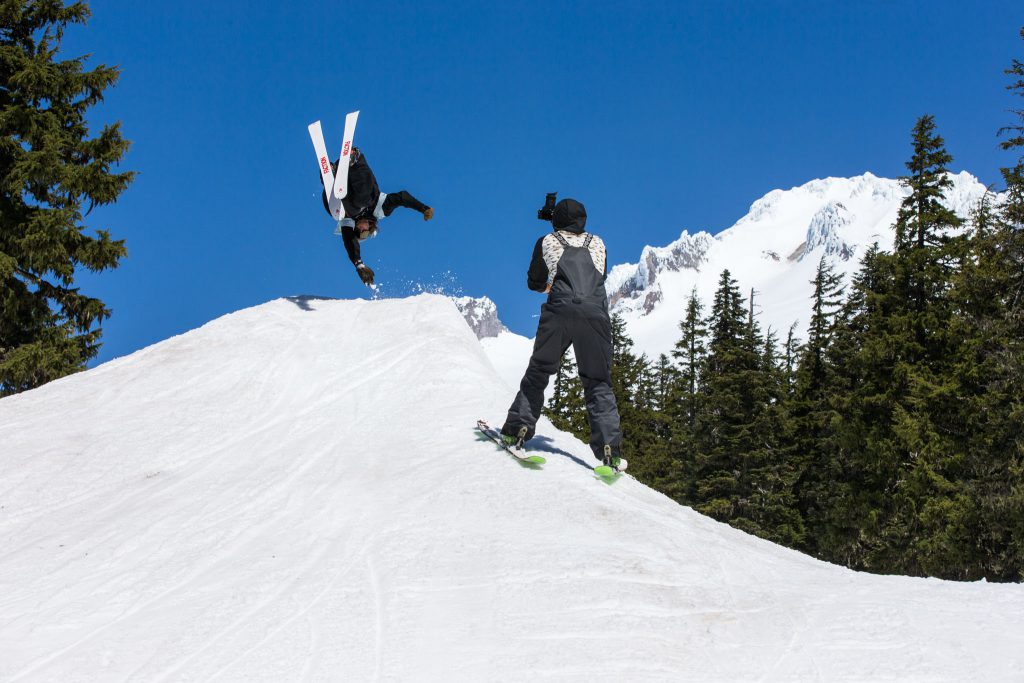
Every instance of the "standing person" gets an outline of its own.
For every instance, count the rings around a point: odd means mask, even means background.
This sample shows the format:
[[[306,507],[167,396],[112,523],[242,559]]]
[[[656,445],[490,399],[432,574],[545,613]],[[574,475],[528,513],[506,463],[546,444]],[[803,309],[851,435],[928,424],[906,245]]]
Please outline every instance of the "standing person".
[[[391,215],[397,207],[411,208],[422,213],[425,222],[433,217],[433,209],[421,202],[404,190],[396,193],[381,193],[373,172],[359,148],[353,147],[350,155],[348,177],[349,190],[342,202],[346,216],[339,221],[339,230],[347,253],[363,283],[369,286],[374,284],[374,271],[362,262],[360,243],[378,233],[378,220]],[[326,190],[321,194],[325,210],[331,215]],[[331,164],[336,174],[337,170],[337,161]]]
[[[627,464],[621,457],[620,419],[611,385],[612,335],[604,284],[606,273],[606,249],[600,237],[584,231],[587,216],[584,206],[574,199],[564,199],[554,205],[555,194],[551,194],[537,217],[551,221],[554,231],[537,240],[527,276],[527,284],[531,290],[548,294],[547,302],[542,306],[533,352],[516,396],[509,410],[501,432],[507,443],[520,446],[533,436],[543,405],[545,389],[567,349],[572,344],[584,392],[591,434],[590,447],[601,463],[622,471]]]

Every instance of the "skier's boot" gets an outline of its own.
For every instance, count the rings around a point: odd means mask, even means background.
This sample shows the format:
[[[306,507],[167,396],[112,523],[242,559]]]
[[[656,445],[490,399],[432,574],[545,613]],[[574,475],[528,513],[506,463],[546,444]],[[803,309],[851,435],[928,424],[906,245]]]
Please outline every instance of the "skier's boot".
[[[608,466],[619,472],[624,471],[627,467],[627,461],[619,456],[614,456],[612,453],[612,447],[609,445],[605,445],[603,451],[603,456],[602,460],[604,465]]]
[[[529,428],[525,426],[521,426],[517,435],[510,435],[502,433],[501,437],[504,443],[510,447],[522,450],[524,447],[525,438]]]

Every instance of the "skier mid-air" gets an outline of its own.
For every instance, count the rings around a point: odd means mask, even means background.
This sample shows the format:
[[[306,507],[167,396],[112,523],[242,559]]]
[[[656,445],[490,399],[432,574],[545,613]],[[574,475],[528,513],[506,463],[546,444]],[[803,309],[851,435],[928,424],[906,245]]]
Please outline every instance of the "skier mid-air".
[[[527,277],[528,288],[548,295],[547,302],[542,305],[533,352],[516,396],[508,412],[501,434],[507,444],[519,447],[533,436],[544,402],[544,390],[570,344],[573,348],[584,393],[591,433],[590,446],[595,455],[604,465],[621,472],[627,466],[620,453],[621,442],[620,419],[611,385],[612,333],[604,284],[606,273],[606,249],[600,237],[584,231],[587,216],[583,205],[572,199],[564,199],[556,204],[553,192],[537,216],[552,223],[553,231],[536,241]]]
[[[433,218],[433,209],[421,202],[404,190],[394,193],[380,193],[377,181],[365,157],[358,148],[353,147],[349,156],[348,181],[347,195],[341,200],[344,210],[344,217],[340,220],[338,229],[343,239],[346,251],[363,283],[369,286],[374,283],[374,271],[362,262],[360,242],[377,235],[379,219],[390,216],[397,207],[411,208],[422,213],[424,221]],[[322,197],[325,210],[334,218],[329,205],[326,189]],[[333,173],[338,174],[338,160],[331,164]]]

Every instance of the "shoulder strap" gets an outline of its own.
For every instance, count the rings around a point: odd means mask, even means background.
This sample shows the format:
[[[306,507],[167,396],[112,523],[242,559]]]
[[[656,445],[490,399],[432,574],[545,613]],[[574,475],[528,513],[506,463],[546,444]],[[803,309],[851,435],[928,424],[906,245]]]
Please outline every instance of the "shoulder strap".
[[[563,236],[556,230],[554,230],[554,235],[559,242],[560,242],[563,247],[568,248],[571,246]]]
[[[587,233],[583,246],[585,248],[589,249],[593,236],[593,234]]]

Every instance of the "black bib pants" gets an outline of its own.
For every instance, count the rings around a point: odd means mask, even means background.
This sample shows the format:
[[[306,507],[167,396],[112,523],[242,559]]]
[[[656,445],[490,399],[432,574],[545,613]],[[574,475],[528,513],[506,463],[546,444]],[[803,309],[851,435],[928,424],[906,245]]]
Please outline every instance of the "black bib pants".
[[[603,275],[595,267],[589,251],[590,235],[583,247],[573,247],[556,231],[556,235],[564,248],[548,300],[542,307],[533,352],[518,392],[508,412],[502,433],[517,436],[523,426],[527,427],[526,439],[532,438],[543,407],[545,389],[551,375],[556,373],[561,359],[571,343],[574,350],[578,370],[584,391],[591,434],[590,446],[597,458],[602,459],[606,445],[610,447],[612,456],[620,456],[621,435],[619,414],[611,386],[612,336]]]

